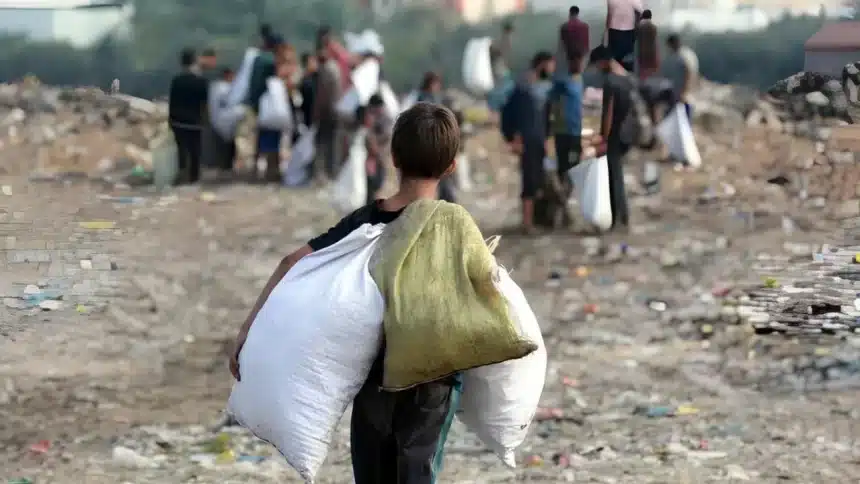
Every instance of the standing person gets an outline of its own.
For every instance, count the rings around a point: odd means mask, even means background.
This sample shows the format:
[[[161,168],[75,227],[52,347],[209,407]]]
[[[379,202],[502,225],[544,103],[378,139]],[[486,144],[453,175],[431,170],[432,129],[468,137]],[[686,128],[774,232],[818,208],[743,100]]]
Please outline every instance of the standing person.
[[[313,120],[315,92],[318,75],[318,60],[315,54],[309,53],[303,53],[302,60],[303,76],[300,83],[299,90],[302,100],[301,109],[303,122],[307,127],[311,127]]]
[[[635,123],[640,121],[635,114],[634,104],[638,98],[638,88],[635,78],[616,60],[613,52],[602,44],[592,51],[590,61],[602,74],[603,95],[600,136],[604,140],[609,172],[609,190],[613,222],[612,229],[624,231],[629,227],[629,214],[624,181],[623,162],[628,152],[636,144],[635,140],[638,136],[633,127]]]
[[[636,40],[636,31],[643,9],[642,0],[607,0],[606,32],[604,38],[606,44],[612,52],[613,58],[627,70],[632,72],[634,68],[634,55]]]
[[[331,49],[323,42],[318,52],[320,67],[318,72],[314,98],[313,124],[317,127],[316,142],[317,146],[316,153],[317,162],[314,167],[314,175],[319,180],[326,178],[334,178],[343,159],[341,154],[342,142],[341,123],[336,108],[338,102],[343,94],[342,78],[341,71],[337,61],[333,58]]]
[[[535,233],[534,216],[534,204],[544,183],[544,159],[546,155],[547,129],[545,112],[548,93],[551,87],[550,80],[554,70],[554,60],[550,52],[539,52],[533,58],[523,80],[515,88],[502,111],[502,131],[512,151],[520,156],[520,166],[522,181],[522,229],[526,235]]]
[[[184,49],[180,55],[180,60],[182,71],[171,80],[169,92],[168,111],[169,122],[177,145],[179,161],[179,172],[177,183],[197,183],[200,179],[201,132],[208,101],[208,82],[196,72],[196,55],[193,49]]]
[[[325,56],[327,60],[333,60],[338,67],[339,73],[340,86],[342,90],[347,90],[351,85],[351,80],[350,73],[355,62],[351,54],[341,43],[337,41],[329,26],[322,26],[318,29],[317,36],[317,50],[325,50]]]
[[[217,167],[224,163],[220,159],[225,154],[220,148],[217,136],[213,129],[210,110],[208,109],[204,111],[204,118],[201,131],[201,164],[208,167]],[[213,89],[213,84],[220,79],[217,54],[213,48],[206,48],[201,53],[198,59],[197,63],[200,69],[200,75],[209,83],[210,91]]]
[[[439,443],[447,433],[453,418],[453,404],[461,381],[458,374],[401,391],[389,392],[381,389],[385,356],[384,342],[366,380],[353,401],[350,432],[352,464],[355,484],[431,484],[435,482],[439,461]],[[276,286],[303,257],[331,246],[365,224],[392,224],[412,202],[434,198],[440,176],[453,171],[459,142],[459,130],[453,114],[447,108],[427,103],[418,103],[398,117],[392,136],[392,158],[402,177],[398,192],[390,198],[374,201],[345,217],[333,227],[283,259],[271,276],[239,332],[230,362],[230,371],[239,380],[243,370],[239,365],[239,356],[257,314]]]
[[[281,129],[269,128],[258,128],[258,148],[259,154],[266,162],[265,177],[266,182],[281,183],[280,164],[281,144],[284,137],[290,133],[283,132],[290,127],[285,127]],[[294,63],[288,60],[283,60],[278,63],[276,70],[276,75],[269,78],[267,84],[282,83],[287,94],[287,98],[282,100],[286,105],[281,107],[292,113],[293,109],[289,99],[289,93],[292,87],[296,67]]]
[[[637,28],[637,69],[640,80],[644,80],[653,75],[659,70],[658,28],[653,21],[652,11],[646,9],[642,15],[642,19]]]
[[[571,6],[569,10],[569,19],[559,28],[559,45],[556,57],[558,77],[564,79],[570,74],[581,74],[587,56],[590,51],[590,40],[589,25],[580,18],[580,10],[578,6]]]
[[[236,121],[240,115],[236,108],[229,105],[229,98],[231,86],[235,76],[231,68],[222,68],[220,79],[210,84],[209,109],[209,117],[213,131],[215,152],[218,162],[217,167],[222,178],[228,178],[232,175],[237,153],[235,140],[236,130],[238,124]]]
[[[557,162],[557,172],[551,180],[557,207],[561,210],[563,224],[568,225],[572,222],[566,203],[572,192],[572,183],[568,174],[569,170],[579,163],[582,151],[582,104],[584,89],[582,75],[578,72],[573,72],[564,76],[560,74],[555,77],[547,102],[547,111],[549,134],[553,137]]]
[[[358,126],[354,136],[364,138],[365,146],[367,153],[367,159],[365,164],[367,183],[367,198],[366,203],[369,204],[377,200],[380,191],[383,186],[385,179],[385,168],[383,164],[383,160],[381,140],[375,131],[376,118],[378,111],[368,106],[360,106],[357,110],[355,116]]]
[[[696,54],[689,48],[683,45],[679,35],[673,34],[667,38],[668,53],[666,56],[661,67],[661,74],[672,82],[677,96],[684,105],[687,117],[691,119],[692,113],[692,108],[689,102],[689,96],[695,86],[698,79],[698,60]]]
[[[514,26],[509,20],[502,25],[502,30],[500,38],[494,41],[490,48],[491,63],[493,71],[493,75],[497,85],[510,74],[510,63],[512,47],[512,40],[514,32]]]

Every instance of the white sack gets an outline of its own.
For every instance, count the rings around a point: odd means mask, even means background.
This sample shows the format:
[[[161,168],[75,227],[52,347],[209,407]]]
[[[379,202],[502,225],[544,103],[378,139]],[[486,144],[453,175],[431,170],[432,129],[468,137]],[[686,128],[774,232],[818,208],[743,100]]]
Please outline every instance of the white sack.
[[[692,167],[696,168],[700,166],[702,162],[701,156],[696,144],[693,132],[683,104],[678,103],[669,115],[657,127],[656,133],[660,140],[666,147],[671,156],[677,160],[685,162]]]
[[[331,199],[335,209],[344,214],[350,213],[365,205],[367,200],[367,184],[366,163],[368,154],[365,145],[366,131],[363,127],[355,136],[349,150],[347,159],[336,179],[331,186]]]
[[[484,95],[491,91],[494,86],[494,81],[490,50],[493,40],[489,37],[484,37],[470,40],[467,44],[463,59],[463,69],[464,83],[467,88],[475,94]]]
[[[384,300],[368,269],[368,263],[385,225],[366,224],[335,244],[302,258],[276,286],[255,319],[239,357],[241,380],[234,385],[228,403],[228,412],[256,436],[273,444],[308,483],[312,483],[325,458],[338,422],[366,379],[381,345]]]
[[[239,125],[246,115],[246,111],[245,107],[242,103],[231,105],[229,100],[231,85],[225,81],[216,81],[210,89],[209,108],[210,122],[214,131],[223,139],[228,140],[232,140],[235,136]]]
[[[309,129],[304,125],[299,126],[299,138],[291,149],[290,158],[284,174],[284,184],[287,186],[297,186],[302,185],[308,182],[309,172],[308,167],[312,162],[315,155],[315,143],[316,127]]]
[[[267,129],[277,130],[286,133],[292,129],[292,115],[287,90],[283,80],[274,76],[267,79],[267,90],[261,97],[259,104],[259,112],[257,120],[258,126]]]
[[[362,105],[366,105],[372,95],[379,91],[380,87],[379,77],[380,73],[380,67],[378,62],[374,59],[368,59],[354,69],[351,75],[352,86],[350,90],[346,92],[338,102],[335,109],[338,115],[345,119],[353,119],[357,108]]]
[[[547,354],[539,324],[522,291],[503,268],[499,268],[496,286],[507,301],[510,314],[521,334],[539,346],[536,351],[520,359],[472,369],[463,373],[463,392],[461,396],[459,419],[510,467],[515,467],[514,451],[525,439],[531,422],[537,410],[545,381],[547,361]]]
[[[379,93],[383,100],[385,107],[385,111],[390,119],[395,119],[400,112],[401,112],[397,98],[388,82],[384,81],[380,83],[379,89]]]
[[[249,93],[251,76],[253,65],[259,54],[259,50],[252,47],[246,50],[243,60],[234,78],[228,98],[228,104],[232,106],[238,105],[244,103]]]
[[[471,177],[471,172],[470,159],[466,153],[459,153],[456,158],[456,165],[454,175],[456,184],[459,191],[468,192],[473,189],[473,185]]]
[[[384,54],[384,47],[381,38],[377,32],[371,29],[367,29],[359,34],[348,32],[344,34],[345,46],[350,53],[363,55],[370,54],[381,56]]]
[[[602,157],[585,161],[572,168],[569,172],[574,186],[574,192],[578,198],[579,206],[584,219],[601,230],[608,230],[612,224],[612,215],[607,158],[603,155]]]

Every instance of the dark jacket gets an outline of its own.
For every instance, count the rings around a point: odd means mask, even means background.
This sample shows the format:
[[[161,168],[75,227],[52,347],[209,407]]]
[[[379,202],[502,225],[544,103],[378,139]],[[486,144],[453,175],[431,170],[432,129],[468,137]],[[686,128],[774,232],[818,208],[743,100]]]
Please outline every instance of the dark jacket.
[[[510,136],[520,136],[525,143],[542,143],[547,137],[547,119],[546,110],[548,94],[552,86],[550,81],[541,81],[531,82],[524,80],[517,84],[510,96],[502,112],[503,133],[507,139]]]
[[[208,107],[208,92],[209,82],[201,76],[189,71],[186,71],[177,75],[171,80],[168,104],[168,116],[171,126],[182,128],[188,128],[199,129],[205,120],[204,114]]]
[[[270,52],[262,50],[255,60],[252,69],[249,84],[248,97],[245,103],[256,112],[259,108],[259,100],[265,92],[267,88],[266,82],[268,78],[275,75],[275,64],[274,55]]]
[[[304,76],[299,87],[299,89],[302,99],[301,109],[303,117],[303,121],[307,126],[311,126],[313,119],[316,85],[318,73],[311,73]]]

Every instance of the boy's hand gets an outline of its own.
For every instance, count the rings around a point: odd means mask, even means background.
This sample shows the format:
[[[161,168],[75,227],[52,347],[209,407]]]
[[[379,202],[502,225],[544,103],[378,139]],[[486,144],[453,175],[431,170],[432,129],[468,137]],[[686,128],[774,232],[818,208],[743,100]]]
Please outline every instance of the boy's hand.
[[[241,381],[240,371],[239,366],[239,356],[247,337],[247,335],[244,331],[238,335],[235,344],[229,363],[229,367],[230,371],[233,376],[237,381]]]

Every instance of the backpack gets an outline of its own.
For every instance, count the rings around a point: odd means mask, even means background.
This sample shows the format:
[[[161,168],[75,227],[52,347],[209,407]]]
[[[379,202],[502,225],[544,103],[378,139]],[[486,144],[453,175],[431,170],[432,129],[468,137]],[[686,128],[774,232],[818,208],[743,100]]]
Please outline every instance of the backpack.
[[[629,85],[621,86],[629,100],[630,108],[619,125],[620,126],[619,139],[625,144],[642,148],[649,148],[653,146],[655,138],[655,132],[648,105],[645,101],[636,85],[634,80],[627,78],[625,84],[629,83]]]

